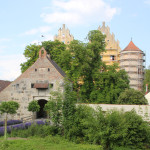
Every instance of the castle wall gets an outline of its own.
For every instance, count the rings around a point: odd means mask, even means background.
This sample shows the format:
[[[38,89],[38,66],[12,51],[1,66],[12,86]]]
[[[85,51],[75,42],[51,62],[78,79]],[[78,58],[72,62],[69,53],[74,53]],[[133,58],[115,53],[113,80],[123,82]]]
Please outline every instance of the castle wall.
[[[86,105],[90,107],[91,107],[96,110],[99,106],[100,107],[102,108],[102,111],[107,112],[105,111],[116,110],[120,111],[123,110],[125,112],[130,111],[134,109],[138,115],[140,115],[144,120],[149,121],[150,121],[150,105],[124,105],[108,104],[84,104],[82,105]]]

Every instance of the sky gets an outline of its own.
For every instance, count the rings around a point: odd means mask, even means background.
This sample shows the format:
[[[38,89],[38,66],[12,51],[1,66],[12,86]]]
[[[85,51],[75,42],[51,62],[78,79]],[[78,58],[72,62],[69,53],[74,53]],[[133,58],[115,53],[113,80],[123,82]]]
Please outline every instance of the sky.
[[[105,21],[110,28],[110,32],[115,34],[115,39],[120,41],[120,46],[122,50],[128,45],[132,38],[133,43],[146,53],[146,69],[150,64],[150,21],[149,17],[150,13],[150,0],[4,0],[0,0],[0,80],[8,80],[12,81],[16,78],[21,74],[20,68],[20,64],[26,61],[26,59],[23,54],[26,46],[30,44],[39,43],[42,41],[53,40],[54,35],[58,34],[58,29],[63,26],[61,25],[66,23],[66,26],[74,37],[76,39],[84,42],[87,35],[90,30],[94,30],[98,29],[98,26],[102,26],[102,22]],[[44,37],[40,36],[44,34]]]

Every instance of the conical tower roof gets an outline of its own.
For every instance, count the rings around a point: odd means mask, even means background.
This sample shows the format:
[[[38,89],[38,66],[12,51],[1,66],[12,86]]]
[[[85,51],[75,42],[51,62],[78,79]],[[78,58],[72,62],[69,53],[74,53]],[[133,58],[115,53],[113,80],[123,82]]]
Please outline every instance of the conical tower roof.
[[[133,40],[131,40],[127,47],[123,50],[125,51],[142,51],[131,41]]]

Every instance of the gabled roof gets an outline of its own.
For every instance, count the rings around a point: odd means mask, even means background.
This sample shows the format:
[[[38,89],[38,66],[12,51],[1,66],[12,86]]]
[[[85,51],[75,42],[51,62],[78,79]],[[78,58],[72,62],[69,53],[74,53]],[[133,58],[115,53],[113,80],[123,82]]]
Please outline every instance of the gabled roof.
[[[45,49],[44,48],[43,46],[39,52],[39,58],[47,58],[50,62],[62,76],[65,77],[65,75],[66,75],[60,67],[49,57],[47,57],[47,53]],[[43,55],[42,53],[43,50]],[[50,55],[49,54],[49,56],[50,56]]]
[[[57,62],[54,62],[51,58],[47,57],[48,59],[51,63],[57,70],[64,78],[66,75],[63,71],[56,63]]]
[[[131,41],[133,40],[131,40],[127,47],[123,50],[125,51],[142,51]]]
[[[8,81],[0,80],[0,92],[10,84],[12,82]]]

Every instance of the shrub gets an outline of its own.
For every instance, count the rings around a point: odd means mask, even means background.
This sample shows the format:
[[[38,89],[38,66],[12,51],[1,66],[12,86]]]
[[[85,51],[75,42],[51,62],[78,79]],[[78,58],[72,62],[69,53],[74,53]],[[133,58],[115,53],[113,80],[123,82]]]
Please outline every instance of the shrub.
[[[26,129],[22,130],[15,130],[17,129],[12,130],[11,136],[14,137],[19,137],[17,136],[25,138],[33,136],[44,137],[50,135],[56,135],[58,132],[58,128],[56,126],[42,125],[38,125],[32,124],[31,126]]]
[[[23,123],[21,120],[8,120],[7,123],[7,125],[11,125]],[[4,126],[5,122],[4,121],[0,121],[0,127],[3,126]]]
[[[137,90],[133,89],[126,89],[125,91],[121,93],[117,101],[118,104],[128,104],[143,105],[147,105],[148,103],[146,98],[145,98],[143,93]]]

